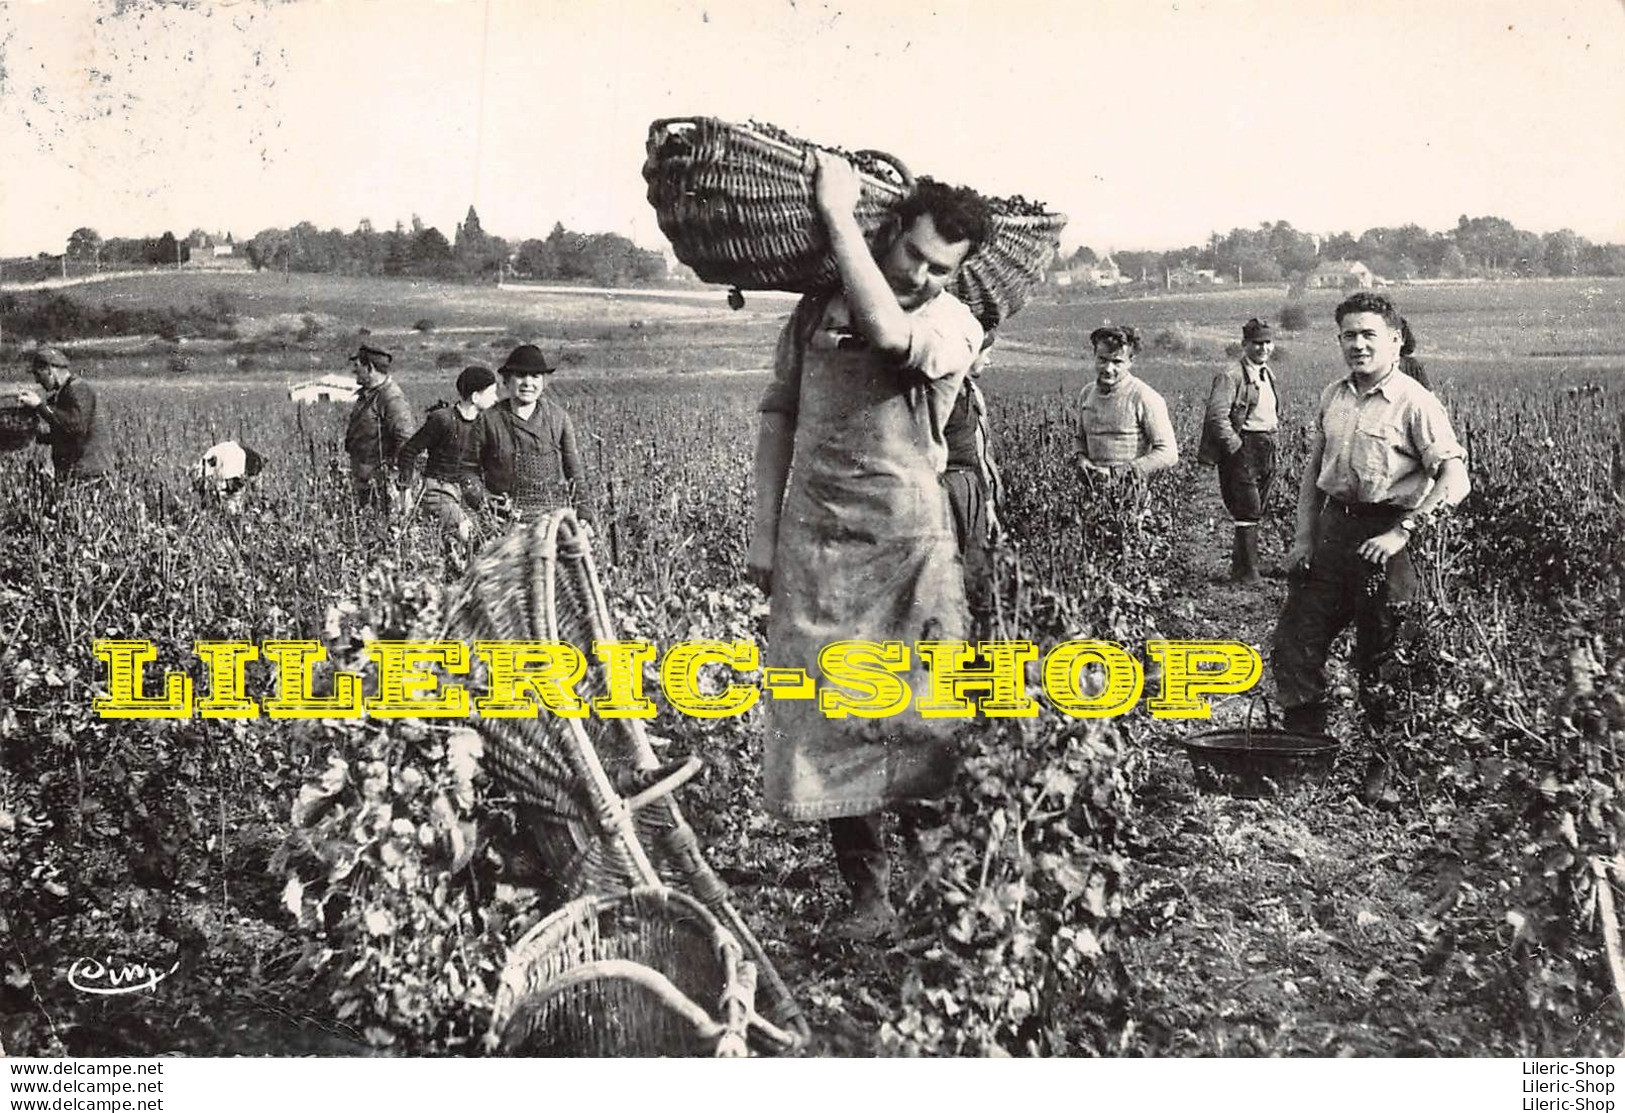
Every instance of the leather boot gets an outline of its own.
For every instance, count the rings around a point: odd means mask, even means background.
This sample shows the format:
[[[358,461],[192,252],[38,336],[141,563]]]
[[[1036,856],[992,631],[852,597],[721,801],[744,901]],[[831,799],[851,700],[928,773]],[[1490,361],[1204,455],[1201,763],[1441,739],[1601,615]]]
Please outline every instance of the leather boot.
[[[874,942],[894,936],[898,929],[898,916],[889,900],[890,862],[883,842],[883,828],[877,817],[855,817],[830,820],[838,868],[852,895],[852,906],[846,917],[832,925],[832,934],[837,938],[851,942]]]
[[[1258,566],[1258,527],[1254,525],[1236,527],[1232,563],[1232,579],[1239,583],[1251,586],[1259,585],[1262,581]]]

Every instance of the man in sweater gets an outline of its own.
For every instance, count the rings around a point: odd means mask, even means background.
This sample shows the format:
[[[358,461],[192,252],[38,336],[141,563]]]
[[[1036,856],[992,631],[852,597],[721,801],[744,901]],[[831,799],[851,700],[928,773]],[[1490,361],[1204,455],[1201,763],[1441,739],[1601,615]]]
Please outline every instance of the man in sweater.
[[[1119,474],[1134,473],[1143,476],[1174,466],[1179,459],[1174,433],[1164,398],[1132,373],[1133,360],[1140,347],[1139,333],[1131,327],[1107,326],[1095,329],[1089,336],[1095,357],[1096,379],[1081,392],[1078,414],[1080,465],[1087,472]]]

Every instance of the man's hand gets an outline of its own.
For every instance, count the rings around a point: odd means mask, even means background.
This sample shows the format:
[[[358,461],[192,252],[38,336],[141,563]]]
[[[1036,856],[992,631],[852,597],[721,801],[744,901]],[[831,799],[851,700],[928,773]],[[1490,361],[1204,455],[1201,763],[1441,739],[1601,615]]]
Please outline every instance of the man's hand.
[[[1396,527],[1386,532],[1373,537],[1362,543],[1357,552],[1360,557],[1379,567],[1384,567],[1390,558],[1405,548],[1409,535],[1402,529]]]
[[[35,391],[30,389],[24,389],[18,393],[17,397],[20,404],[30,408],[36,408],[40,406],[43,400],[41,395]]]
[[[816,168],[814,183],[814,199],[820,213],[827,223],[833,218],[852,215],[861,196],[861,183],[854,167],[843,157],[814,148]]]
[[[766,595],[770,595],[773,578],[773,560],[776,543],[758,534],[753,537],[746,557],[747,569],[747,581],[754,585]]]
[[[1309,569],[1311,562],[1313,550],[1312,543],[1299,540],[1295,540],[1282,562],[1282,567],[1289,577],[1306,573]]]

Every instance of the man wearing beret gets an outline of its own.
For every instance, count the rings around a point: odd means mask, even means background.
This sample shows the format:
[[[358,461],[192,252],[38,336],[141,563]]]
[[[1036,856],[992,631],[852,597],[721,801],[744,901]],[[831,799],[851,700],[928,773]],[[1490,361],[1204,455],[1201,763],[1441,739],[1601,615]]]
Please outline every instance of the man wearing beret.
[[[19,402],[34,409],[43,426],[39,439],[50,446],[54,472],[58,483],[75,484],[102,480],[112,472],[112,450],[105,424],[99,413],[96,393],[87,382],[70,371],[68,358],[55,347],[39,347],[28,354],[30,372],[44,394],[27,389],[19,394]]]
[[[1220,370],[1213,379],[1205,411],[1198,456],[1199,463],[1218,466],[1221,496],[1235,527],[1228,581],[1246,585],[1261,583],[1258,567],[1258,531],[1276,468],[1276,433],[1278,425],[1278,398],[1268,361],[1273,351],[1273,335],[1270,325],[1254,317],[1243,326],[1243,353],[1238,361]]]
[[[387,512],[391,507],[390,473],[398,452],[414,431],[413,413],[399,386],[390,376],[391,353],[363,344],[350,358],[359,390],[348,420],[344,445],[351,461],[352,478],[358,504]]]

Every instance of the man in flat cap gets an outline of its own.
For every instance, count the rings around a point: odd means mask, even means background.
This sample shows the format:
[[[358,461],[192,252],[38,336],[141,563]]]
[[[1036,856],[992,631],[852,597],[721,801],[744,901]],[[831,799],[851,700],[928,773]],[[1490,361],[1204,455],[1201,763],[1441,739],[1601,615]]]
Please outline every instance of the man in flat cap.
[[[374,508],[387,513],[391,507],[391,471],[398,452],[412,434],[414,427],[413,413],[399,386],[389,375],[393,356],[389,352],[363,344],[350,359],[360,389],[349,417],[344,445],[351,459],[352,478],[358,503],[363,508]]]
[[[1269,361],[1274,349],[1272,327],[1255,317],[1242,326],[1243,350],[1240,359],[1215,373],[1205,411],[1198,456],[1199,463],[1218,466],[1221,498],[1233,521],[1234,533],[1228,581],[1255,586],[1261,582],[1258,564],[1258,533],[1268,494],[1276,472],[1278,413],[1278,398]]]
[[[27,354],[30,372],[43,394],[29,389],[19,393],[19,402],[33,408],[43,427],[39,440],[50,446],[53,468],[57,482],[67,484],[88,483],[105,479],[113,471],[112,450],[105,423],[99,415],[97,394],[85,380],[71,372],[66,355],[55,347],[38,347]]]

